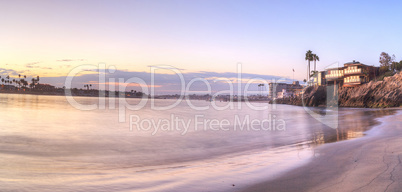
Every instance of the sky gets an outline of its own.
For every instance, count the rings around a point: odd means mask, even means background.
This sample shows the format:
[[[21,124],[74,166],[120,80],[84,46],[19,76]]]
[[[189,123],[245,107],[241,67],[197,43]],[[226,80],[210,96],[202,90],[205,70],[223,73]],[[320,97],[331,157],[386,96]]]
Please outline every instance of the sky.
[[[277,0],[253,1],[242,1],[174,0],[154,1],[150,0],[110,1],[73,0],[69,1],[37,0],[15,1],[0,0],[0,76],[9,75],[15,78],[19,74],[35,77],[39,75],[43,83],[50,83],[61,87],[65,78],[73,68],[85,64],[97,65],[101,63],[114,67],[128,78],[140,74],[149,74],[150,66],[168,65],[176,68],[188,76],[195,74],[202,78],[220,78],[237,72],[237,66],[241,62],[243,72],[250,78],[264,78],[268,80],[275,78],[295,79],[301,81],[305,78],[307,62],[303,59],[307,50],[311,50],[321,58],[316,67],[321,71],[327,66],[337,62],[341,65],[346,62],[356,60],[369,65],[379,65],[379,56],[382,51],[395,55],[398,61],[402,59],[402,25],[400,25],[402,2],[392,1],[284,1]],[[91,82],[96,85],[97,78],[95,74],[90,78],[76,78],[74,86],[80,87]],[[161,92],[175,88],[161,81],[158,86]],[[171,77],[169,70],[161,70],[159,75],[162,79]]]

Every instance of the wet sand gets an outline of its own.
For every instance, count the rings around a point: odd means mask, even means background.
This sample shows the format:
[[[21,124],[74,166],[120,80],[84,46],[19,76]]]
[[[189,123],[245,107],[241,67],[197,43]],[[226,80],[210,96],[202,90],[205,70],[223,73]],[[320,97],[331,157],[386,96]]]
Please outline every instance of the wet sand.
[[[244,191],[251,191],[255,192],[262,191],[359,191],[402,191],[402,167],[401,163],[402,157],[402,110],[398,110],[397,114],[379,119],[382,123],[374,127],[372,130],[368,131],[368,135],[362,138],[323,145],[317,148],[315,156],[310,163],[302,167],[297,168],[281,175],[270,181],[263,182],[244,189]]]

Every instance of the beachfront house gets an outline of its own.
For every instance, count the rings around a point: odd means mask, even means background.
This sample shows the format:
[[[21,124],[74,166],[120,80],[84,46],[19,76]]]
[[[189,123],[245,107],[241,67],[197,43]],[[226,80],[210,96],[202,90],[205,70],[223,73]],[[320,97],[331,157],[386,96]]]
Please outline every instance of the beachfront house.
[[[269,86],[269,98],[272,99],[278,98],[278,94],[280,94],[279,96],[283,97],[283,94],[279,92],[283,92],[284,89],[286,91],[284,92],[293,93],[295,92],[295,90],[299,89],[299,90],[303,88],[302,85],[299,84],[299,81],[295,81],[291,84],[285,83],[274,83],[272,82],[268,84]]]
[[[49,84],[39,84],[35,85],[35,90],[43,91],[47,92],[51,92],[56,90],[55,86],[53,86]]]
[[[309,80],[313,83],[310,84],[314,86],[319,86],[326,85],[326,81],[325,77],[326,73],[325,71],[320,71],[322,72],[318,72],[314,74],[314,76]]]
[[[344,86],[355,86],[366,83],[375,78],[376,77],[378,68],[376,67],[366,65],[359,62],[354,61],[345,64],[344,75]]]
[[[280,91],[279,93],[278,91],[277,98],[285,98],[294,96],[294,91],[292,90],[282,89],[281,93]]]
[[[342,85],[343,84],[344,72],[344,67],[339,67],[337,68],[331,68],[326,70],[326,74],[325,77],[326,81],[326,85],[331,85],[338,84]]]
[[[325,77],[326,85],[331,85],[338,84],[342,86],[347,87],[357,86],[368,82],[374,79],[378,74],[378,67],[371,66],[363,64],[357,61],[352,61],[354,62],[345,63],[343,67],[333,68],[328,69],[324,72],[326,72]]]

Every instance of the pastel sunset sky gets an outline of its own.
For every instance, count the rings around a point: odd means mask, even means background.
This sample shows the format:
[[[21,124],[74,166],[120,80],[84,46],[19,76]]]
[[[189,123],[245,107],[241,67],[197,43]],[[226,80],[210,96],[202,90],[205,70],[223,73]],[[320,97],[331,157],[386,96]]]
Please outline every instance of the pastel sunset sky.
[[[104,63],[109,66],[114,65],[118,71],[127,73],[127,77],[140,73],[149,73],[149,66],[168,65],[175,67],[187,74],[203,74],[205,78],[224,76],[236,72],[237,63],[242,63],[243,73],[261,78],[280,77],[293,78],[292,69],[295,69],[295,79],[302,81],[305,77],[307,63],[304,59],[305,52],[310,49],[319,56],[318,69],[323,70],[326,66],[336,62],[343,63],[355,60],[371,65],[378,65],[379,54],[383,51],[396,55],[398,62],[402,57],[402,28],[400,24],[402,3],[397,1],[289,1],[272,0],[258,1],[221,0],[217,1],[201,0],[166,0],[162,1],[148,0],[113,1],[87,0],[56,1],[52,0],[2,0],[0,4],[0,76],[22,74],[30,76],[41,75],[43,82],[61,86],[60,80],[68,74],[70,70],[79,65]],[[83,78],[76,81],[77,86],[96,81]]]

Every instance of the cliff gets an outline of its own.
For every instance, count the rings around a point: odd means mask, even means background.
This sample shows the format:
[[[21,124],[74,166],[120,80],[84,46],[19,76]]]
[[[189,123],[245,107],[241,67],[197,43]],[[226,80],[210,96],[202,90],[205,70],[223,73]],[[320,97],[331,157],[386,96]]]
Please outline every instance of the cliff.
[[[372,81],[366,84],[355,87],[341,87],[337,90],[338,92],[338,105],[342,107],[400,107],[402,104],[402,71],[393,76],[384,78],[384,81]],[[327,103],[327,94],[333,94],[333,87],[320,86],[316,87],[307,87],[303,96],[303,100],[306,106],[325,106]],[[278,99],[274,102],[281,104],[302,105],[302,97],[291,97],[293,98]]]

